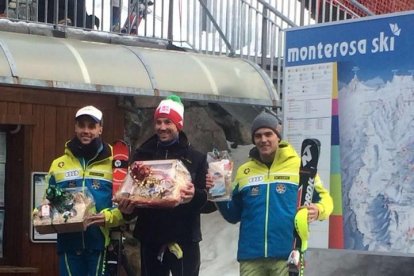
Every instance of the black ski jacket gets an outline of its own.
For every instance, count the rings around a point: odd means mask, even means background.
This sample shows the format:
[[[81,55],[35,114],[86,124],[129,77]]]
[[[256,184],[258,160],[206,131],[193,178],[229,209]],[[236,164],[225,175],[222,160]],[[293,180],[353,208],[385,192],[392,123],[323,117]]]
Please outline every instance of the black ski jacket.
[[[205,155],[195,150],[191,147],[185,134],[180,131],[179,138],[179,142],[166,147],[159,144],[157,135],[153,136],[141,145],[135,152],[133,158],[134,161],[150,160],[175,159],[181,160],[191,174],[192,182],[195,187],[195,193],[193,198],[189,203],[183,204],[171,209],[136,208],[133,214],[138,216],[133,235],[143,243],[165,244],[173,242],[198,242],[202,240],[200,225],[200,215],[201,209],[207,201],[207,193],[205,185],[205,178],[208,166]]]

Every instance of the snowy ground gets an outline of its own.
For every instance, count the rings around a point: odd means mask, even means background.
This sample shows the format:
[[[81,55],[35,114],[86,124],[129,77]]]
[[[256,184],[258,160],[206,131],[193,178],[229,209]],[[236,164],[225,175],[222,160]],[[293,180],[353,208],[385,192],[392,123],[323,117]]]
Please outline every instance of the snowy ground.
[[[202,215],[202,228],[203,240],[200,245],[201,249],[201,269],[200,276],[220,275],[221,276],[238,276],[238,262],[236,261],[238,234],[238,225],[233,225],[227,222],[223,219],[218,211],[214,212],[214,213]]]
[[[395,276],[410,276],[414,275],[414,257],[409,257],[378,255],[369,255],[354,251],[319,249],[310,249],[306,255],[306,263],[305,276],[312,276],[386,276],[390,275]],[[233,225],[225,221],[221,216],[219,212],[213,212],[215,213],[202,215],[202,228],[203,240],[200,245],[201,249],[201,267],[200,276],[239,276],[239,266],[236,260],[238,235],[238,224]],[[243,146],[232,152],[232,156],[236,164],[235,169],[244,161],[247,160],[247,156],[248,150],[253,146]]]
[[[414,257],[408,257],[364,254],[354,251],[333,250],[321,249],[310,249],[306,255],[306,263],[305,276],[377,276],[410,276],[414,275]],[[238,263],[236,259],[238,232],[238,225],[232,225],[226,222],[217,211],[214,213],[202,216],[202,231],[204,240],[201,243],[201,267],[200,276],[239,276]]]
[[[203,240],[200,245],[201,249],[201,269],[200,276],[220,275],[221,276],[235,276],[239,274],[239,266],[236,260],[238,235],[239,224],[234,225],[229,223],[223,219],[220,213],[217,211],[210,214],[203,214],[201,218]],[[243,163],[247,160],[249,150],[254,146],[252,145],[245,146],[238,146],[237,149],[232,149],[231,156],[234,162],[234,172]]]

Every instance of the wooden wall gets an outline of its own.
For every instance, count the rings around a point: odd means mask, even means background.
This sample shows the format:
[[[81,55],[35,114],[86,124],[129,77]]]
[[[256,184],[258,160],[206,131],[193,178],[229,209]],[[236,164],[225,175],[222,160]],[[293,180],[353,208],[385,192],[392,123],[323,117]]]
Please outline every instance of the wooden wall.
[[[123,111],[117,106],[118,96],[87,93],[56,91],[2,86],[0,90],[0,127],[16,128],[10,125],[21,125],[20,131],[15,134],[7,133],[7,155],[5,187],[5,217],[3,245],[3,258],[0,258],[0,265],[8,265],[40,268],[38,275],[57,275],[57,257],[55,244],[31,243],[30,238],[31,202],[30,198],[31,180],[31,172],[38,171],[48,171],[52,160],[63,153],[65,142],[74,136],[74,116],[78,108],[87,105],[93,105],[102,110],[104,115],[103,140],[111,143],[117,139],[122,139],[124,134],[124,120]]]

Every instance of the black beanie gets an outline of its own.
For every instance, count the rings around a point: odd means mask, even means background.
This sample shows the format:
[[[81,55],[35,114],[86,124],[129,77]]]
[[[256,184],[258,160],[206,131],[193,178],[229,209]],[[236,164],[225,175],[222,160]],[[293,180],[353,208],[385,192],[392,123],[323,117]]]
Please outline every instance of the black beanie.
[[[263,128],[269,128],[273,130],[279,138],[281,140],[281,136],[277,128],[280,123],[279,119],[275,116],[271,114],[266,112],[262,112],[253,120],[251,128],[251,133],[253,144],[254,142],[254,137],[253,139],[254,134],[258,129]]]

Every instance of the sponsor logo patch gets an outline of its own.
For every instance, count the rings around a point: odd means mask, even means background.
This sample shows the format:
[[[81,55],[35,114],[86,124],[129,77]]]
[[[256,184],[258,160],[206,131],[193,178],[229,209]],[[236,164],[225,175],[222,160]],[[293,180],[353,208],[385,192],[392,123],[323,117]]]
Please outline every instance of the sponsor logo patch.
[[[120,167],[122,163],[121,160],[117,160],[114,162],[114,166],[117,168],[119,168]]]
[[[170,106],[164,105],[160,107],[159,112],[160,113],[166,114],[170,114]]]
[[[248,180],[249,183],[254,183],[261,182],[265,179],[264,178],[263,176],[253,176],[255,177],[250,177]]]
[[[104,173],[92,172],[88,173],[92,176],[95,176],[104,177]]]
[[[80,174],[78,170],[74,170],[70,171],[66,171],[65,174],[65,178],[74,178],[78,176],[80,175],[78,174]]]
[[[274,180],[290,180],[290,176],[274,176]]]
[[[250,195],[253,196],[257,196],[261,193],[260,192],[259,186],[252,186],[250,189]]]

